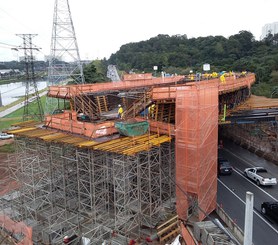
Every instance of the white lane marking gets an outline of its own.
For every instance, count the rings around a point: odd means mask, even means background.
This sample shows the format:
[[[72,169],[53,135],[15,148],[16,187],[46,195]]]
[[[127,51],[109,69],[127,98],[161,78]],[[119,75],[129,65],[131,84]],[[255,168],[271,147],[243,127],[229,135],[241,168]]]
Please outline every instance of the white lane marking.
[[[276,233],[278,234],[278,231],[268,222],[264,219],[262,215],[255,210],[253,208],[253,212],[263,221]],[[229,189],[229,187],[223,183],[220,179],[217,180],[228,190],[233,194],[245,205],[245,203],[239,196]]]
[[[235,172],[240,175],[242,176],[250,183],[263,192],[275,201],[278,202],[278,200],[263,189],[257,185],[252,181],[248,178],[244,176],[243,171],[239,170],[238,168],[234,168],[234,172]]]
[[[223,149],[228,152],[234,156],[242,161],[246,162],[245,163],[251,167],[255,167],[255,165],[253,165],[247,161],[245,159],[241,158],[229,150],[227,149]]]
[[[272,196],[267,192],[258,186],[248,178],[246,177],[242,174],[248,181],[261,190],[267,195],[277,202],[278,202],[278,200]],[[256,167],[244,159],[239,157],[240,156],[235,155],[234,153],[227,149],[223,149],[228,152],[234,156],[242,161],[243,161],[248,165],[251,167]],[[234,169],[236,169],[241,173],[242,173],[244,172],[239,169],[234,167]]]

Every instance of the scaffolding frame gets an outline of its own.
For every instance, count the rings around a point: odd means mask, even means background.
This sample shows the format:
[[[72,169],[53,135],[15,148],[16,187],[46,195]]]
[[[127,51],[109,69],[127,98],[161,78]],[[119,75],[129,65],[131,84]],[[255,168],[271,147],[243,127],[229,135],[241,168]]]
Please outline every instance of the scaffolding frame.
[[[9,213],[12,219],[18,222],[22,221],[33,229],[33,241],[48,244],[60,244],[64,236],[76,234],[90,240],[90,244],[94,244],[115,239],[126,239],[126,243],[131,239],[137,239],[147,234],[142,228],[143,225],[152,229],[176,211],[164,205],[171,202],[173,207],[175,200],[175,193],[174,182],[169,180],[175,178],[175,165],[174,142],[167,142],[152,148],[148,151],[143,151],[131,156],[122,154],[76,147],[72,145],[44,141],[34,138],[16,137],[16,156],[17,166],[11,166],[10,171],[13,177],[20,185],[18,197],[2,206],[14,211]],[[118,238],[114,238],[113,234],[118,234]]]

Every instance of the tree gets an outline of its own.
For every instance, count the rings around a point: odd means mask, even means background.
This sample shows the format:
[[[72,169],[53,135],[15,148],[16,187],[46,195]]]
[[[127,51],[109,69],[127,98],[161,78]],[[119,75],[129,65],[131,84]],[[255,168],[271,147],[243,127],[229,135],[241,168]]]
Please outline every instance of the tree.
[[[227,38],[220,36],[212,36],[193,38],[188,39],[186,35],[176,35],[170,36],[161,34],[148,40],[135,43],[129,43],[122,46],[119,51],[112,55],[108,61],[111,64],[115,64],[119,69],[127,71],[131,70],[136,70],[139,72],[153,72],[153,65],[158,66],[158,71],[162,70],[166,71],[171,67],[170,71],[177,70],[185,71],[192,70],[196,71],[200,69],[204,63],[209,63],[214,71],[231,70],[240,72],[245,70],[257,73],[257,78],[260,83],[267,83],[270,85],[277,79],[271,79],[271,73],[278,70],[278,34],[270,35],[265,39],[261,41],[256,41],[252,33],[248,31],[240,31],[240,32]],[[268,88],[272,86],[266,86]]]
[[[88,64],[83,67],[83,71],[85,80],[85,83],[93,83],[107,81],[106,77],[104,74],[104,69],[102,64],[101,61],[92,61],[92,62]],[[98,70],[96,67],[97,64]],[[99,73],[98,71],[99,69]]]

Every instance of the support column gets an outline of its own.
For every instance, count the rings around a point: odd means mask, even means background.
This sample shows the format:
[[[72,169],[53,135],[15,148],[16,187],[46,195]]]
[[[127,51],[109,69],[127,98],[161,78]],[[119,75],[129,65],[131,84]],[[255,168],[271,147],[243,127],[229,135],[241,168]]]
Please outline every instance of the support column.
[[[197,212],[196,206],[200,208],[208,214],[216,208],[217,178],[217,164],[216,166],[217,154],[218,122],[218,84],[210,81],[206,83],[195,83],[190,86],[178,87],[176,93],[176,180],[178,187],[176,188],[177,200],[177,213],[181,219],[188,219],[188,209],[196,210],[195,214],[200,221],[206,216],[199,208]]]

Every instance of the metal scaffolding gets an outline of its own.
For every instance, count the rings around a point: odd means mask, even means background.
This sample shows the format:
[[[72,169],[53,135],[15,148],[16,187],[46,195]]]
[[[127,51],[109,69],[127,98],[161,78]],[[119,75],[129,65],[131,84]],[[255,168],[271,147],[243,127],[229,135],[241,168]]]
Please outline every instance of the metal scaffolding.
[[[11,165],[10,170],[12,176],[20,185],[17,196],[4,205],[1,198],[2,206],[11,210],[8,215],[16,222],[22,221],[33,230],[32,241],[44,244],[60,244],[65,235],[70,236],[74,234],[90,240],[90,244],[99,244],[104,241],[110,241],[115,240],[115,244],[128,244],[130,239],[137,239],[147,234],[143,227],[154,228],[175,212],[175,190],[174,183],[170,180],[175,178],[175,165],[174,142],[167,142],[152,148],[148,151],[143,151],[131,156],[86,148],[77,148],[72,145],[44,141],[33,138],[16,137],[16,156],[17,166]]]

